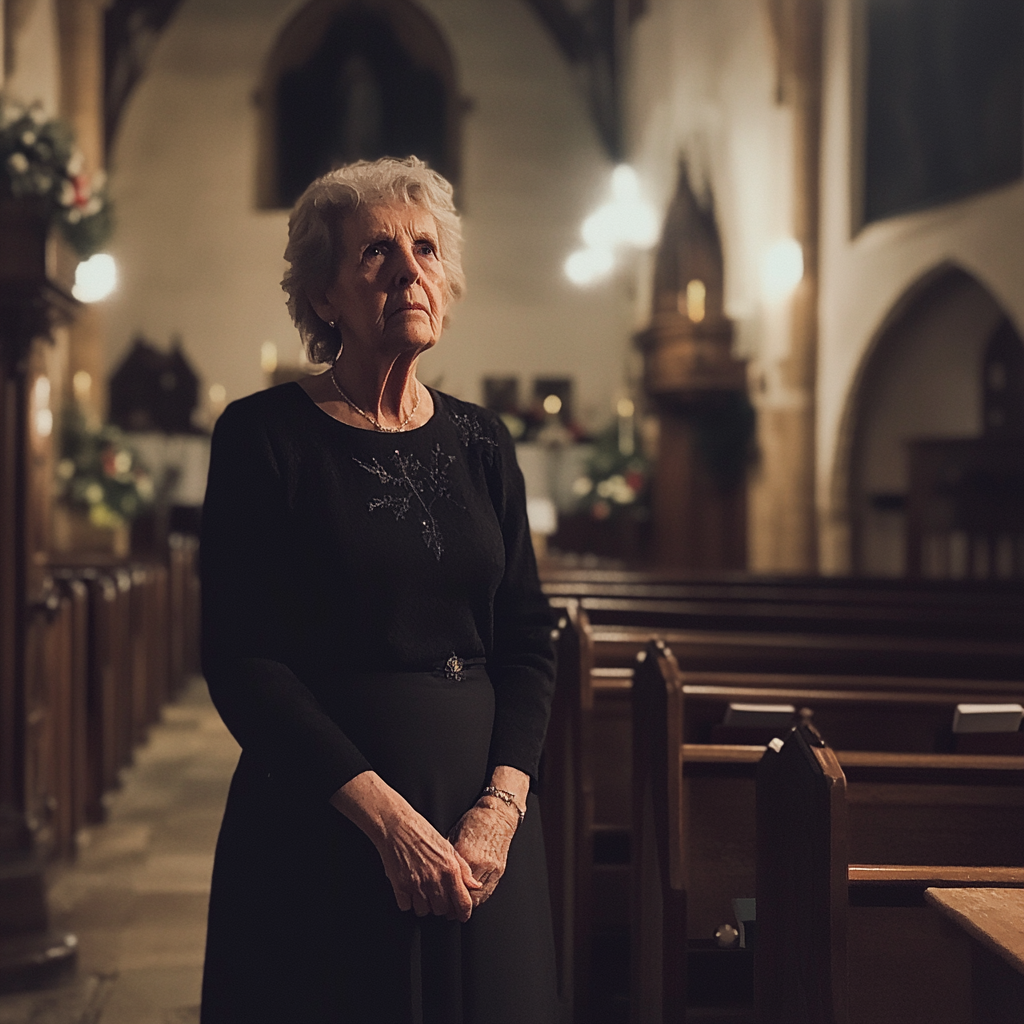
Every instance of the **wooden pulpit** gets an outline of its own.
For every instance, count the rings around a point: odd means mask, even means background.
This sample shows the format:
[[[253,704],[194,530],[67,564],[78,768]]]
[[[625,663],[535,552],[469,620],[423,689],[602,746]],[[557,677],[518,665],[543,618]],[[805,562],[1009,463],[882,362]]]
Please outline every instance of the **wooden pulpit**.
[[[724,266],[711,203],[701,204],[694,195],[685,166],[681,168],[677,193],[669,209],[656,262],[652,319],[649,328],[636,337],[644,356],[644,387],[659,417],[659,442],[653,493],[654,546],[656,562],[691,570],[746,569],[747,559],[746,472],[753,427],[753,411],[746,394],[746,364],[732,355],[733,330],[724,310]]]

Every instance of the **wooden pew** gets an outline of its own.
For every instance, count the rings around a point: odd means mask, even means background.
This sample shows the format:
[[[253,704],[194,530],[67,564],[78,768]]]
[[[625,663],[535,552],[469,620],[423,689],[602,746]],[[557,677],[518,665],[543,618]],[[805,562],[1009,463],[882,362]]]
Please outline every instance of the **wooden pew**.
[[[970,960],[970,1017],[972,1024],[1018,1024],[1024,1017],[1024,889],[1008,890],[1004,888],[946,888],[927,888],[925,895],[930,905],[950,923],[947,932],[951,930],[962,957]]]
[[[72,582],[65,585],[47,580],[41,598],[28,607],[26,618],[24,716],[25,720],[24,781],[28,825],[34,836],[36,847],[43,858],[70,856],[75,852],[77,833],[85,818],[85,792],[80,774],[85,753],[85,710],[83,697],[85,680],[86,596],[84,588]]]
[[[764,1024],[836,1024],[884,1019],[905,1022],[969,1021],[969,983],[965,987],[963,966],[940,954],[942,931],[929,926],[932,919],[921,909],[926,887],[1024,886],[1024,758],[834,753],[811,728],[801,727],[767,749],[757,768],[757,972],[758,1018]]]
[[[67,636],[47,625],[46,639],[30,645],[30,651],[47,651],[51,664],[40,661],[39,675],[49,689],[37,718],[53,717],[54,723],[73,722],[77,738],[74,744],[62,742],[53,748],[63,762],[48,770],[55,786],[63,786],[71,794],[58,797],[47,792],[39,801],[57,808],[58,837],[52,845],[55,854],[74,852],[71,839],[86,822],[99,822],[105,818],[104,796],[119,785],[119,771],[131,762],[135,746],[142,742],[164,703],[178,691],[187,675],[198,669],[198,587],[195,537],[176,536],[169,547],[168,564],[68,559],[69,564],[51,567],[50,575],[55,582],[54,601],[64,594],[74,598],[75,627]],[[69,720],[52,681],[63,679],[68,671],[59,667],[70,658],[74,680],[67,696],[76,710]],[[44,617],[37,616],[36,630],[42,636]]]
[[[562,980],[567,999],[574,989],[585,994],[589,969],[589,942],[595,925],[626,921],[625,899],[630,827],[630,694],[633,659],[654,630],[639,627],[593,626],[581,602],[568,601],[559,648],[559,676],[549,749],[563,743],[558,772],[545,780],[546,802],[565,809],[548,830],[556,924],[563,964],[575,964],[575,980]],[[852,665],[862,671],[908,671],[920,662],[933,669],[971,665],[994,672],[983,656],[994,648],[995,667],[1012,666],[1018,645],[910,640],[898,638],[770,635],[677,631],[668,634],[685,652],[686,663],[700,668],[722,664],[747,671],[690,671],[687,675],[692,724],[685,741],[706,742],[729,701],[792,701],[816,706],[831,727],[843,721],[842,735],[854,746],[885,745],[885,736],[870,737],[876,720],[872,712],[893,692],[906,694],[888,704],[899,712],[888,716],[894,743],[904,744],[912,733],[920,751],[935,750],[936,735],[947,730],[957,700],[990,702],[1021,699],[1021,684],[999,680],[835,675],[835,665]],[[703,922],[709,911],[702,909],[694,919]]]
[[[910,604],[964,608],[971,605],[1020,611],[1024,605],[1024,588],[1019,580],[932,580],[893,578],[770,575],[745,573],[681,574],[675,569],[618,570],[574,568],[568,569],[549,564],[541,566],[542,588],[554,599],[621,598],[662,600],[727,601],[741,600],[884,605],[900,606]]]
[[[844,600],[825,601],[784,599],[775,594],[772,598],[700,599],[617,597],[585,597],[578,599],[594,624],[635,625],[663,630],[715,630],[756,633],[780,632],[789,633],[865,634],[874,636],[942,637],[972,641],[993,640],[1019,641],[1024,627],[1024,609],[1005,605],[989,606],[981,602],[958,604],[918,602],[909,594],[900,602],[864,602],[855,594]]]
[[[670,650],[652,641],[638,667],[633,692],[633,822],[632,893],[633,992],[638,1020],[681,1020],[685,1011],[686,939],[710,939],[717,925],[730,922],[732,898],[754,894],[754,771],[764,746],[687,742],[691,675],[680,671]],[[940,771],[962,771],[972,760],[950,754],[856,751],[840,755],[862,781],[883,792],[895,773],[901,783],[912,783],[916,772],[929,784],[940,780]],[[862,804],[868,808],[868,818],[858,823],[856,854],[865,863],[898,859],[878,857],[891,831],[914,816],[921,839],[915,859],[906,843],[903,862],[921,864],[925,851],[936,846],[934,819],[909,806],[872,807],[868,798],[873,789],[861,787],[855,813],[863,818]],[[824,688],[818,698],[840,713],[850,699],[883,697],[879,710],[921,707],[924,695],[937,702],[956,701],[954,693],[923,694],[920,680],[905,680],[905,688],[882,693],[857,689],[849,679],[847,692]],[[981,758],[983,765],[1024,763],[1024,759]],[[892,894],[894,881],[875,874],[870,877]],[[943,833],[942,846],[954,850],[955,836]],[[1004,862],[1009,846],[1004,844],[998,864]],[[1012,830],[1005,833],[1006,844],[1014,842]],[[881,680],[860,681],[871,686]],[[1018,837],[1024,851],[1024,832]]]

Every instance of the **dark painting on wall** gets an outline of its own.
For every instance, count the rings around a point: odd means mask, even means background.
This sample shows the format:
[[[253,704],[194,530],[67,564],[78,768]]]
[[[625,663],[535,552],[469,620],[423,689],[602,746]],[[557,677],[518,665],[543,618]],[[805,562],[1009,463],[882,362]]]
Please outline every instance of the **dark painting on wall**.
[[[334,18],[320,45],[304,64],[282,75],[277,87],[277,137],[279,206],[290,207],[312,179],[338,166],[355,160],[418,155],[444,175],[454,177],[453,161],[447,150],[447,100],[445,84],[432,68],[419,65],[403,46],[386,15],[354,5]]]
[[[923,209],[1010,182],[1022,175],[1024,156],[1024,4],[1019,0],[865,0],[867,16],[867,76],[863,221],[867,223],[897,214]]]

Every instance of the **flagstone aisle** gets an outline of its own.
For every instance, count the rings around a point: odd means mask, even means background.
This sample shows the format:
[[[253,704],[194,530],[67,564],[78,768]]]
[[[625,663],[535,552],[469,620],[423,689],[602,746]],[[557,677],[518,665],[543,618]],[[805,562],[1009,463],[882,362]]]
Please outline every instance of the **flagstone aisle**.
[[[49,901],[54,925],[78,935],[79,963],[75,978],[54,991],[0,996],[0,1024],[197,1024],[208,893],[216,836],[238,747],[211,706],[204,682],[195,678],[175,704],[169,705],[125,776],[122,788],[111,797],[108,821],[88,831],[75,864],[55,870]]]

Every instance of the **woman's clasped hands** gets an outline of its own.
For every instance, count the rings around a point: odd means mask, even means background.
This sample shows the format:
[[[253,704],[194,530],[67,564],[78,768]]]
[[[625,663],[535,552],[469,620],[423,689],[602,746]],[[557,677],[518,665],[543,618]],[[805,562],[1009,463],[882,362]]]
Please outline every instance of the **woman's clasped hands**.
[[[419,916],[435,915],[465,923],[473,910],[489,898],[504,873],[509,847],[518,823],[518,812],[493,798],[484,797],[468,810],[445,838],[399,794],[373,772],[363,772],[338,790],[330,802],[368,835],[378,851],[400,911],[412,910]]]

